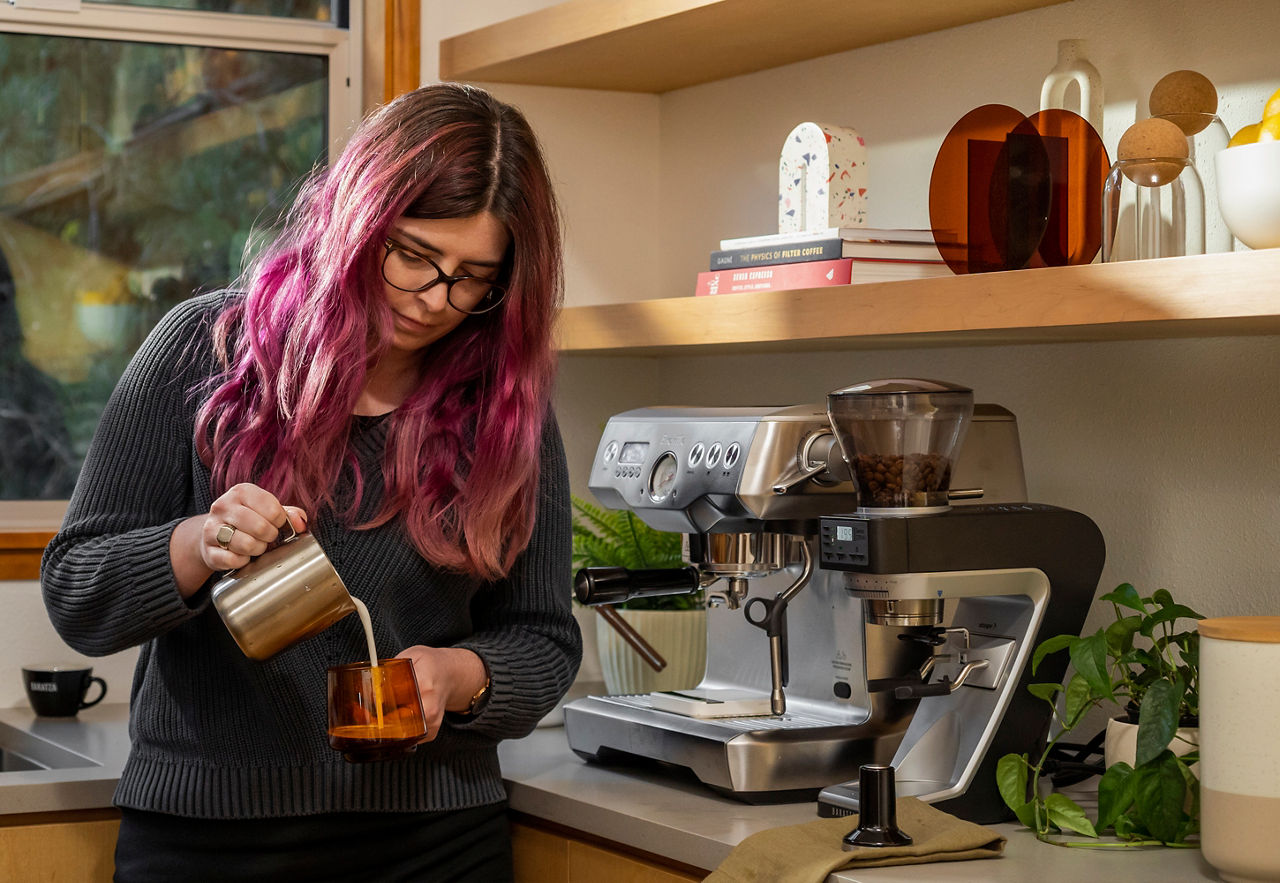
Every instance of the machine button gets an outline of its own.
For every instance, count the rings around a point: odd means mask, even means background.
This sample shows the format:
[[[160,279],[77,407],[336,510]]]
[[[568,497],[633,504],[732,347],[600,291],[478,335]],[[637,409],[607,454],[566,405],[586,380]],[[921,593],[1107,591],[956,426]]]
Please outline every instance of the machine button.
[[[689,458],[689,465],[694,468],[701,462],[704,452],[704,444],[701,442],[697,442],[690,451]]]
[[[850,684],[843,681],[837,681],[833,687],[833,692],[836,697],[842,699],[847,699],[851,697],[852,691]]]
[[[619,444],[615,441],[610,441],[605,448],[602,457],[604,462],[606,463],[610,462],[616,458],[619,452]]]
[[[711,445],[706,454],[706,464],[707,468],[714,468],[719,461],[722,448],[720,443],[716,442]]]
[[[735,442],[729,445],[724,453],[723,464],[726,469],[732,468],[737,462],[739,458],[741,449],[739,444]]]

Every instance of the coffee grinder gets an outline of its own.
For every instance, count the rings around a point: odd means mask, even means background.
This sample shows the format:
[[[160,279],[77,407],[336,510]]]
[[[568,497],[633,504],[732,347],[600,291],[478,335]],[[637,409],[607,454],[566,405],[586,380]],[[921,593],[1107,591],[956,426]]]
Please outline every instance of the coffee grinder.
[[[860,505],[854,513],[820,518],[820,568],[839,577],[845,592],[862,600],[865,628],[913,628],[899,637],[928,644],[934,649],[915,674],[870,686],[920,700],[890,764],[896,771],[898,796],[913,796],[974,821],[993,822],[1009,816],[996,788],[995,766],[1004,754],[1037,751],[1052,718],[1048,705],[1026,689],[1034,681],[1058,682],[1064,674],[1065,659],[1047,659],[1033,680],[1028,662],[1040,635],[1078,634],[1097,587],[1105,555],[1101,533],[1088,517],[1065,509],[1027,502],[1003,502],[951,508],[945,495],[952,452],[961,449],[972,394],[965,388],[933,381],[893,380],[859,384],[833,393],[827,398],[832,427],[860,488]],[[842,815],[858,811],[859,783],[854,780],[824,788],[819,797],[820,815]]]

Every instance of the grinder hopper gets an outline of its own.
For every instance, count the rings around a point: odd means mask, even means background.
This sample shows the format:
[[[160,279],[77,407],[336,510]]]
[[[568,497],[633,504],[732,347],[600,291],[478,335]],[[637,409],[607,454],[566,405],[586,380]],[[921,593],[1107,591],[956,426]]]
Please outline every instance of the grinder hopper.
[[[949,506],[948,497],[954,464],[975,406],[971,388],[934,380],[906,378],[868,381],[834,391],[827,396],[827,415],[859,490],[859,512],[871,515],[921,515],[945,511]]]

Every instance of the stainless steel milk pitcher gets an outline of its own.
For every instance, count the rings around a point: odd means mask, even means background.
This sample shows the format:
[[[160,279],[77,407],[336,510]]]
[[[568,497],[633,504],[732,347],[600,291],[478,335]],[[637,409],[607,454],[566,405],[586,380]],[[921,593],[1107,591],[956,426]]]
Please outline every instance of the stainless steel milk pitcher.
[[[245,655],[263,661],[290,645],[315,635],[356,609],[350,594],[313,534],[298,534],[287,524],[290,536],[240,569],[226,573],[212,588],[212,602],[229,631]]]

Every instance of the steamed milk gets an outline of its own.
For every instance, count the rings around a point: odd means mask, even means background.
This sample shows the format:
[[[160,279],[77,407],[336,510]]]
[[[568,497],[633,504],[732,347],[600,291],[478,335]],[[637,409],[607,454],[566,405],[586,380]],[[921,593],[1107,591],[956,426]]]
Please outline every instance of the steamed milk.
[[[360,599],[352,598],[359,618],[364,628],[371,666],[375,668],[378,667],[379,661],[369,612],[367,606]]]
[[[365,632],[371,667],[371,674],[377,718],[377,725],[380,730],[384,727],[383,712],[382,679],[379,669],[379,657],[376,650],[376,645],[369,612],[367,607],[361,599],[353,598],[353,602]]]

